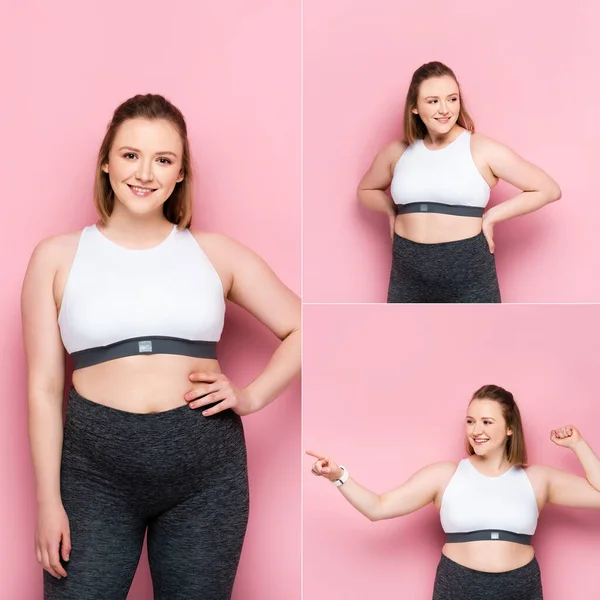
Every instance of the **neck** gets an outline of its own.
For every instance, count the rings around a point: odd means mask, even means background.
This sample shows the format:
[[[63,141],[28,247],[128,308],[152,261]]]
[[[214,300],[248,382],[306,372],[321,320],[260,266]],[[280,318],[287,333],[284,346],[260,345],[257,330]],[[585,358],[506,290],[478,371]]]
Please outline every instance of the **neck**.
[[[452,129],[448,132],[444,134],[440,134],[434,131],[428,129],[427,134],[430,143],[435,146],[441,146],[446,145],[452,141],[457,138],[460,133],[461,128],[456,123]]]
[[[507,459],[503,450],[499,450],[484,456],[472,455],[471,458],[476,463],[490,473],[500,473],[507,470],[511,466]]]
[[[135,242],[144,242],[165,238],[173,228],[173,224],[168,221],[164,216],[162,212],[162,208],[147,215],[135,215],[130,212],[115,199],[115,204],[114,209],[107,223],[99,228],[109,230],[114,234],[120,238]]]

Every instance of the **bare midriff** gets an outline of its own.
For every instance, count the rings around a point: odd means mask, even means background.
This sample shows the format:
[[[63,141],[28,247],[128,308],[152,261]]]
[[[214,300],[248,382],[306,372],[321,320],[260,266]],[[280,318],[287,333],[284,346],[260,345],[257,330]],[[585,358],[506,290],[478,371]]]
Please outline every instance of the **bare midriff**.
[[[502,572],[516,569],[525,566],[535,557],[533,547],[512,542],[496,540],[479,541],[458,543],[446,543],[441,552],[448,558],[461,565],[475,570],[489,572]]]
[[[206,373],[220,373],[218,360],[187,357],[178,355],[156,355],[137,356],[122,358],[75,370],[73,374],[73,384],[78,393],[88,400],[117,409],[134,413],[152,413],[166,411],[187,404],[184,396],[196,383],[189,380],[189,375],[195,372]]]
[[[418,243],[431,244],[456,241],[474,237],[481,233],[482,227],[482,218],[430,213],[409,213],[396,216],[395,223],[395,232],[399,236]]]

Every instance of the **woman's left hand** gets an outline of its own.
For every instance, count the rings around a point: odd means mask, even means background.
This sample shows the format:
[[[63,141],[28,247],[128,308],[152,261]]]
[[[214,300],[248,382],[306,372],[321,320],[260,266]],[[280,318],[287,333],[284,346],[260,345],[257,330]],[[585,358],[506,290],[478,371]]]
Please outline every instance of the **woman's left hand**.
[[[482,232],[487,242],[489,247],[490,253],[494,254],[495,250],[495,245],[493,237],[494,233],[494,222],[489,218],[484,215],[482,222]]]
[[[184,396],[191,409],[197,409],[218,402],[215,406],[202,411],[203,416],[211,416],[228,409],[232,410],[237,414],[241,416],[247,415],[257,410],[251,397],[247,391],[239,388],[234,384],[222,373],[192,373],[189,377],[191,381],[200,383]]]
[[[550,439],[556,444],[563,447],[572,448],[580,441],[583,439],[580,433],[574,426],[569,425],[551,431]]]

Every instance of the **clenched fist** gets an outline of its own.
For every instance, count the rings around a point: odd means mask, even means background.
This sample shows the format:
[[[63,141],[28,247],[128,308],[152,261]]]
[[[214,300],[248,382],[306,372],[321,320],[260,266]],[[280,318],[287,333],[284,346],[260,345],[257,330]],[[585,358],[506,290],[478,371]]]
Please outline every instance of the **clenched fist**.
[[[573,425],[568,425],[551,431],[550,439],[559,446],[569,448],[573,448],[582,438],[582,437],[578,430]]]

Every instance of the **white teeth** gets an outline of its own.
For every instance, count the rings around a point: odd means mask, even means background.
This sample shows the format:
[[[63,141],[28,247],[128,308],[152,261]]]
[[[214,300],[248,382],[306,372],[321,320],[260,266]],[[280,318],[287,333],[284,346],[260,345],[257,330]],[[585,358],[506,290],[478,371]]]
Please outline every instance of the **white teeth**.
[[[134,192],[143,193],[150,192],[154,191],[154,190],[150,188],[146,188],[135,186],[130,186],[132,190],[136,191]]]

